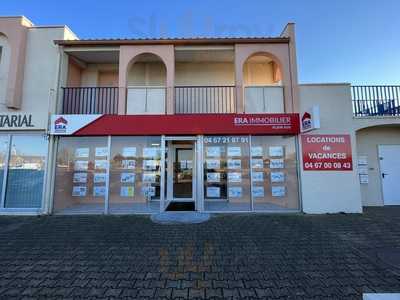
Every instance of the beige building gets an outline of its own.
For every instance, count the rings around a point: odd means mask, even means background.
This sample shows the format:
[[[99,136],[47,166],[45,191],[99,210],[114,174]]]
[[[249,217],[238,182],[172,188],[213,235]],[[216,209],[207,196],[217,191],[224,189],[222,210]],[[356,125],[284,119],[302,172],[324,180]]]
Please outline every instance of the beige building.
[[[0,17],[0,170],[0,214],[43,213],[43,208],[47,199],[46,183],[48,168],[49,139],[47,134],[49,114],[55,109],[54,98],[57,90],[59,69],[60,52],[53,42],[56,39],[66,39],[77,38],[66,26],[36,26],[25,17]]]
[[[41,202],[36,199],[35,210],[26,210],[27,203],[21,193],[14,201],[20,205],[13,212],[60,213],[153,213],[172,210],[194,210],[202,212],[304,212],[308,213],[361,212],[363,205],[400,204],[398,187],[392,183],[392,178],[400,178],[398,167],[400,110],[399,87],[353,87],[348,84],[313,84],[303,85],[298,83],[294,24],[288,24],[279,37],[261,38],[123,39],[80,40],[65,27],[36,27],[24,18],[0,18],[0,40],[2,52],[0,64],[0,94],[5,116],[18,114],[16,121],[21,123],[21,128],[4,128],[4,138],[11,146],[5,147],[2,204],[2,211],[7,211],[7,195],[25,187],[8,184],[10,176],[26,170],[39,174],[36,188],[42,187]],[[23,143],[31,143],[32,131],[48,138],[41,144],[42,154],[23,152]],[[31,135],[14,135],[15,130],[23,130]]]

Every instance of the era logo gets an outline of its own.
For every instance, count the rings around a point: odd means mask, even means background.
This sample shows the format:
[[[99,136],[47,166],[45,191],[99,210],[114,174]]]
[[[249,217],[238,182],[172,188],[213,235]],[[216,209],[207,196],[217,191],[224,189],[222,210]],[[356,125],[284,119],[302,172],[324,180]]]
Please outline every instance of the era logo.
[[[56,119],[54,123],[54,128],[55,132],[60,133],[64,133],[66,132],[67,124],[68,126],[68,121],[62,117],[60,117]]]
[[[249,123],[248,118],[244,117],[235,117],[234,120],[234,124],[237,125],[247,125]]]
[[[310,114],[311,113],[305,112],[302,117],[302,130],[304,131],[311,130],[313,126],[312,122],[312,118]]]

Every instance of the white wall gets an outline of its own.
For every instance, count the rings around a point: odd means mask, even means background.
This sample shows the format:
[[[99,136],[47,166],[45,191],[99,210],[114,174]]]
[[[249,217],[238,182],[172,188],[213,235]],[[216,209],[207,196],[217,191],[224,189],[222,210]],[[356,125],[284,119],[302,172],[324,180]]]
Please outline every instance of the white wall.
[[[210,86],[233,85],[235,84],[235,74],[233,61],[232,63],[191,63],[177,62],[175,66],[175,86]]]
[[[353,120],[354,126],[354,130],[356,131],[365,128],[376,126],[387,126],[396,125],[396,126],[400,125],[400,117],[398,116],[373,116],[369,117],[355,117]]]
[[[382,126],[378,127],[373,127],[367,128],[357,131],[357,148],[358,156],[368,156],[368,162],[369,172],[368,170],[369,180],[368,184],[361,184],[361,193],[363,206],[383,206],[383,202],[381,174],[379,165],[378,150],[378,145],[391,145],[395,144],[400,145],[400,127],[390,126]]]
[[[175,66],[175,86],[212,86],[235,85],[234,63],[224,63],[226,62],[216,63],[205,62],[201,63],[177,62]],[[162,62],[137,62],[131,68],[128,73],[128,86],[165,86],[166,76],[166,68]],[[246,84],[251,85],[267,85],[274,84],[273,79],[273,70],[271,64],[253,64],[244,69],[244,76]],[[82,69],[81,80],[81,86],[96,86],[98,81],[98,71],[118,71],[118,64],[88,64],[86,69]]]
[[[300,160],[301,164],[300,168],[303,211],[307,213],[334,213],[338,212],[357,213],[362,212],[360,188],[356,167],[356,139],[353,127],[353,121],[350,90],[350,85],[344,84],[319,85],[300,85],[300,111],[307,110],[314,105],[319,105],[321,118],[321,128],[308,134],[349,134],[351,137],[353,161],[353,171],[303,171],[302,165],[301,148],[300,142]]]
[[[99,84],[98,83],[99,72],[104,71],[116,71],[115,76],[118,77],[118,64],[89,64],[88,63],[87,68],[81,70],[81,86],[84,87],[95,87]]]
[[[3,103],[0,107],[0,114],[32,114],[32,119],[34,127],[27,129],[39,130],[47,129],[48,121],[48,116],[49,102],[54,100],[57,85],[59,56],[58,48],[53,41],[57,39],[63,39],[65,27],[47,27],[39,28],[33,27],[28,29],[26,54],[24,72],[22,99],[22,105],[20,110],[14,110],[8,109]],[[28,128],[12,128],[15,129],[26,129]]]

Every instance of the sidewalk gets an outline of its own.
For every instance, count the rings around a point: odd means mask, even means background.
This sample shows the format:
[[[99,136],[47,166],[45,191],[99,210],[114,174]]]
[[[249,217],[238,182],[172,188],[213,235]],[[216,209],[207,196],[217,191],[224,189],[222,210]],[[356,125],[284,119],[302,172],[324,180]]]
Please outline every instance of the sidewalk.
[[[363,292],[400,292],[400,217],[400,207],[367,209],[364,215],[262,215],[258,214],[213,216],[207,223],[186,225],[160,225],[151,222],[148,216],[65,216],[35,217],[0,217],[0,298],[12,299],[17,298],[86,298],[197,299],[360,299]]]

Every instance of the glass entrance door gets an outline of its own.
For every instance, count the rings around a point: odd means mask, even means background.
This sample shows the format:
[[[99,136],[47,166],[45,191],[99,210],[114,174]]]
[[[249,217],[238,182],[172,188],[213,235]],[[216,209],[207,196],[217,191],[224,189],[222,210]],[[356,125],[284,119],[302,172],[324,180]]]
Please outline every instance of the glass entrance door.
[[[198,154],[200,153],[198,149],[199,146],[198,137],[172,137],[164,136],[162,139],[162,153],[164,153],[161,164],[162,168],[161,173],[161,184],[162,196],[160,200],[160,207],[161,211],[169,210],[167,211],[178,210],[186,210],[190,211],[200,209],[197,202],[198,197],[197,192],[198,180],[202,177],[197,174],[202,168],[198,167],[199,159]]]
[[[192,145],[188,144],[185,148],[180,148],[178,144],[174,146],[175,151],[173,167],[173,199],[193,199],[193,163],[194,159],[193,155],[194,153]]]

